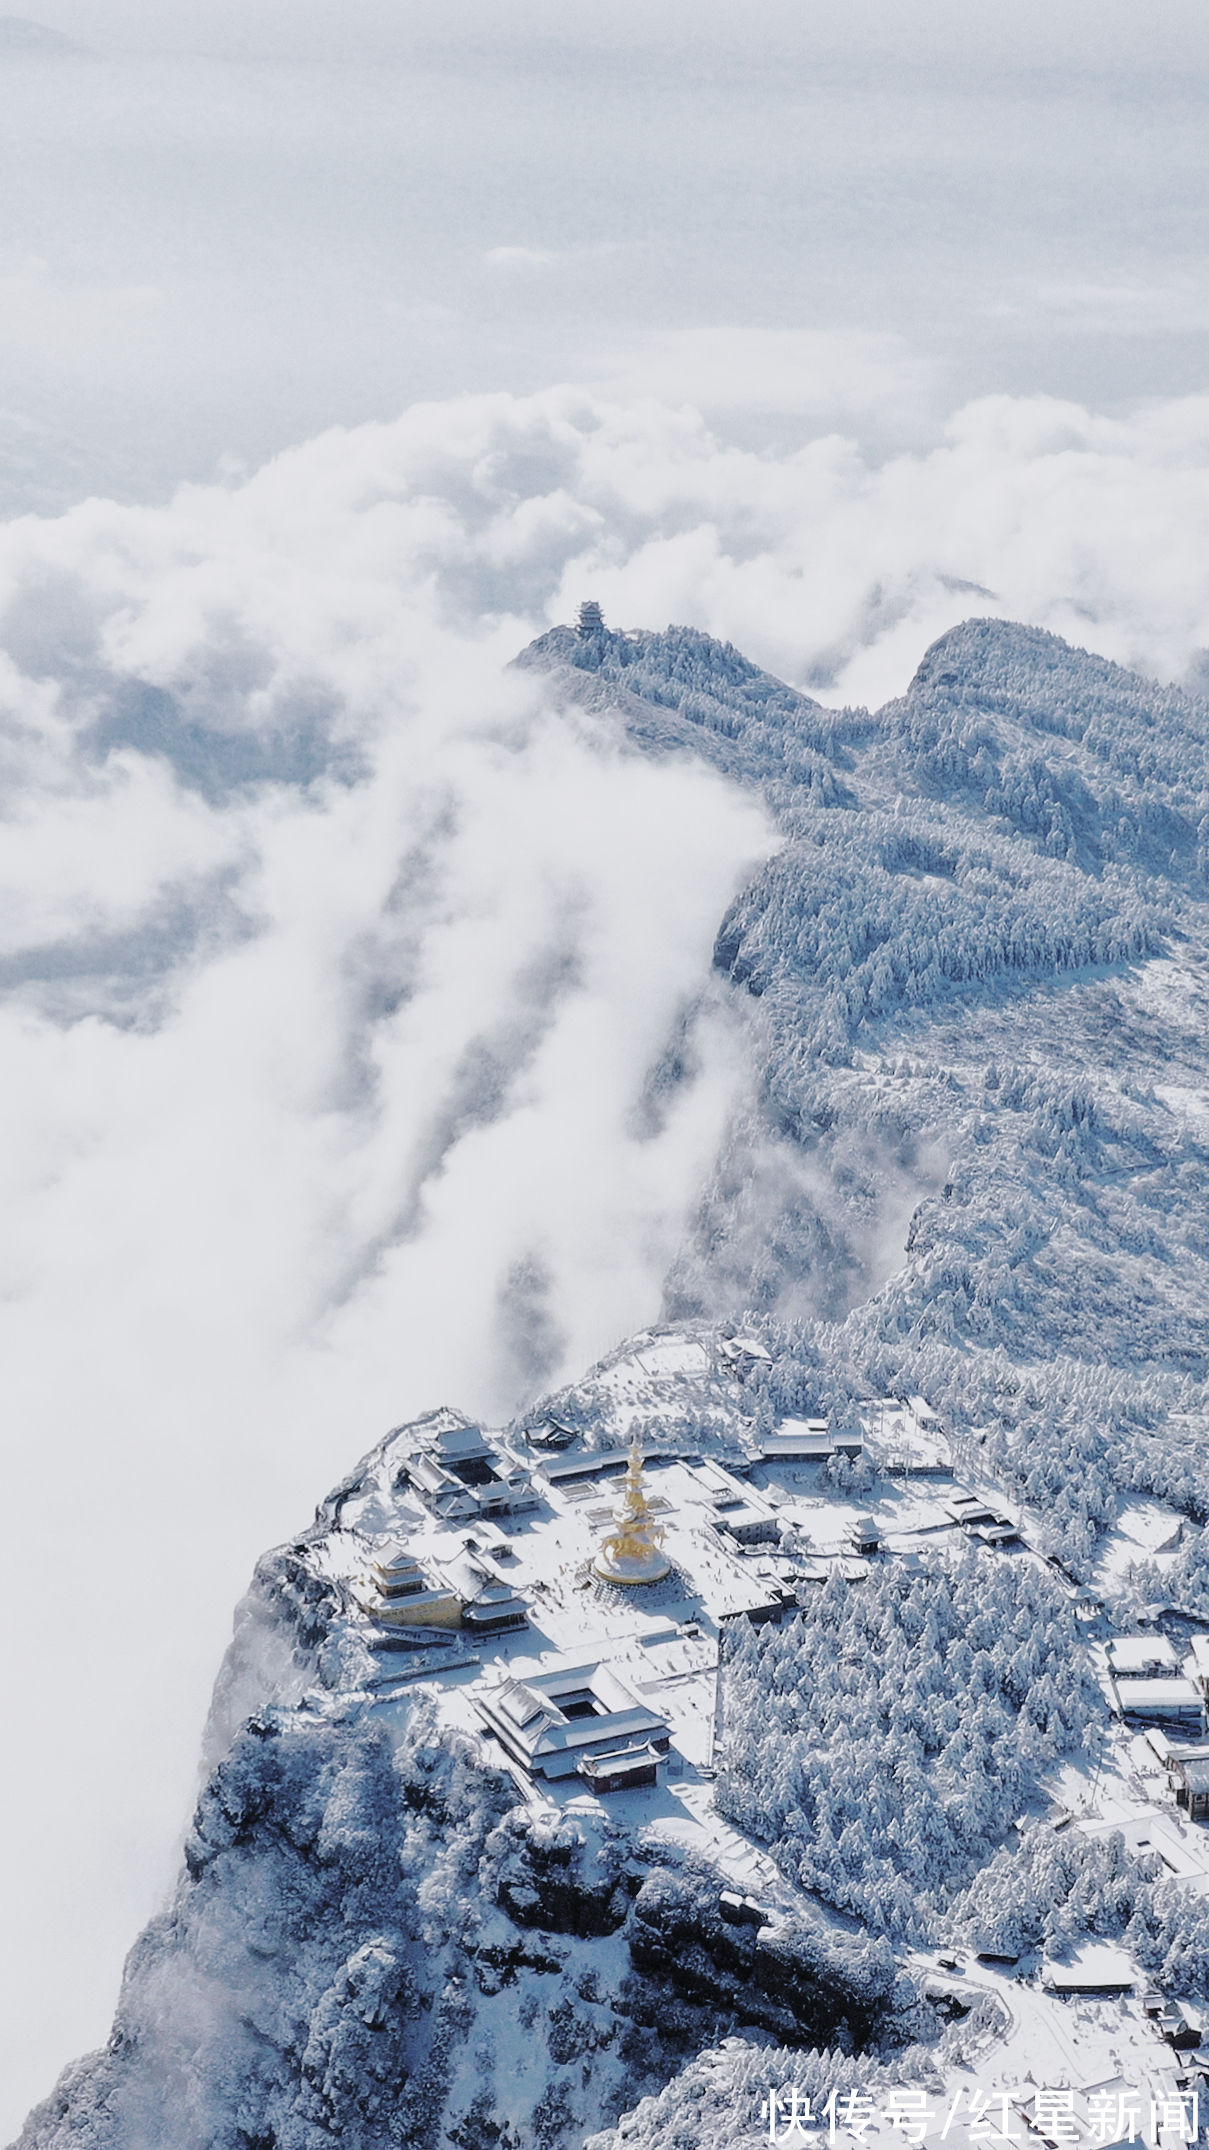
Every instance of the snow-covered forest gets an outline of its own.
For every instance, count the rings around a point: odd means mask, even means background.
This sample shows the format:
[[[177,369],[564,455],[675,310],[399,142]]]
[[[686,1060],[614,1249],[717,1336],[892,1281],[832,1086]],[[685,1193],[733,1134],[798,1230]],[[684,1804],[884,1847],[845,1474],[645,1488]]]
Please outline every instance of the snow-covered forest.
[[[871,1927],[920,1940],[935,1939],[947,1900],[989,1853],[1035,1791],[1038,1772],[1087,1737],[1103,1707],[1079,1661],[1073,1615],[1054,1581],[1033,1567],[973,1555],[919,1573],[890,1562],[856,1586],[837,1571],[788,1626],[728,1629],[722,1659],[719,1805],[742,1828],[770,1846],[790,1874],[833,1906],[855,1913]]]
[[[1018,1850],[1001,1850],[979,1873],[953,1911],[953,1930],[978,1948],[1014,1954],[1046,1946],[1057,1952],[1092,1938],[1123,1941],[1161,1988],[1209,1998],[1209,1941],[1201,1898],[1166,1875],[1161,1859],[1152,1853],[1130,1853],[1119,1833],[1092,1840],[1078,1832],[1037,1824],[1024,1831]]]
[[[1073,1574],[1086,1577],[1122,1496],[1153,1493],[1200,1522],[1209,1516],[1209,1116],[1198,1102],[1209,1083],[1209,779],[1207,706],[1031,628],[975,619],[943,636],[923,660],[907,694],[878,712],[825,710],[699,632],[548,634],[525,653],[647,753],[693,753],[761,790],[787,843],[738,898],[719,929],[716,963],[745,993],[764,1063],[760,1091],[730,1130],[691,1240],[668,1278],[666,1309],[675,1319],[757,1309],[777,1364],[748,1374],[753,1407],[821,1411],[869,1389],[922,1389],[971,1437],[967,1457],[1046,1511],[1054,1550]]]

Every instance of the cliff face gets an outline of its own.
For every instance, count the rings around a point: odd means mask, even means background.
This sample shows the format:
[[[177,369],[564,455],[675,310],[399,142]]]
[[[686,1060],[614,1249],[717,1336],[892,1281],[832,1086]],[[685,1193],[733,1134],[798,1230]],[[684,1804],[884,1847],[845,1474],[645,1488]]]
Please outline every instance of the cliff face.
[[[262,1562],[219,1683],[209,1737],[217,1749],[235,1726],[201,1793],[173,1906],[147,1928],[130,1955],[109,2047],[71,2066],[21,2135],[22,2150],[324,2150],[455,2144],[459,2150],[528,2150],[577,2143],[668,2083],[701,2051],[730,2036],[771,2049],[857,2048],[910,2035],[916,1999],[886,1946],[855,1949],[817,1923],[761,1935],[727,1925],[717,1911],[722,1876],[632,1838],[621,1824],[595,1814],[564,1816],[520,1801],[512,1777],[485,1765],[475,1742],[449,1733],[420,1689],[386,1707],[357,1683],[367,1666],[341,1632],[348,1609],[339,1587],[322,1579],[331,1531],[323,1521],[301,1542]]]

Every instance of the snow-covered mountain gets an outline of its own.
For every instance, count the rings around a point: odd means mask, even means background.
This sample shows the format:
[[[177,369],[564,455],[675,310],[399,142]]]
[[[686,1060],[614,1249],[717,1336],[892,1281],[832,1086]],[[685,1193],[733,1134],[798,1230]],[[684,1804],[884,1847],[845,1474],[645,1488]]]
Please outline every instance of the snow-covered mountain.
[[[591,2136],[636,2150],[768,2140],[760,2102],[790,2081],[817,2100],[906,2082],[936,2088],[1014,2049],[1021,2013],[972,1959],[939,1987],[923,1951],[983,1946],[1039,1962],[1092,1934],[1127,1940],[1136,1968],[1183,1996],[1209,1995],[1190,1884],[1209,1879],[1196,1825],[1184,1827],[1107,1645],[1134,1622],[1165,1638],[1189,1723],[1198,1706],[1193,1624],[1209,1612],[1209,708],[1032,629],[974,619],[931,648],[906,695],[878,712],[825,710],[700,633],[555,629],[518,660],[644,755],[698,757],[762,796],[785,842],[719,922],[714,964],[742,997],[760,1045],[761,1085],[732,1124],[649,1331],[487,1436],[451,1411],[393,1432],[320,1507],[314,1526],[260,1564],[214,1696],[204,1784],[175,1901],[133,1949],[110,2047],[74,2065],[25,2128],[23,2150],[320,2150],[324,2144],[558,2150]],[[618,1512],[617,1464],[638,1439],[670,1573],[643,1594],[600,1580],[592,1551]],[[670,1053],[643,1104],[655,1127],[689,1070]],[[1139,2013],[1124,2050],[1158,2083],[1164,2050]],[[1060,2001],[1038,1991],[1028,2028],[1044,2057]],[[1089,2083],[1119,2020],[1082,2031]],[[549,1757],[610,1721],[567,1779]],[[1059,1847],[1051,1817],[1080,1810]],[[408,1626],[407,1591],[430,1611]]]
[[[766,790],[788,841],[720,924],[715,961],[760,1003],[767,1071],[759,1115],[734,1133],[703,1206],[698,1232],[668,1282],[668,1312],[715,1314],[746,1306],[843,1326],[794,1333],[812,1381],[817,1354],[859,1383],[920,1388],[984,1431],[987,1462],[1048,1506],[1075,1567],[1085,1562],[1121,1488],[1174,1496],[1209,1514],[1203,1448],[1209,1276],[1204,1226],[1209,1115],[1205,959],[1209,890],[1209,709],[1032,629],[976,619],[944,636],[926,655],[906,696],[877,713],[824,711],[697,634],[583,637],[558,629],[525,654],[605,708],[618,695],[622,722],[649,752],[697,751]]]

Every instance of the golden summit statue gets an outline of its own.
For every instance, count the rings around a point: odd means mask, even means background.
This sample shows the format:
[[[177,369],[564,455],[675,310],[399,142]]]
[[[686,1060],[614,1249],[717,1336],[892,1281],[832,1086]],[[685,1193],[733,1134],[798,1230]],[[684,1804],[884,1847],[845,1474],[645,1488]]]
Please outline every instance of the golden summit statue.
[[[623,1485],[623,1497],[615,1518],[615,1528],[602,1542],[593,1564],[593,1572],[599,1578],[618,1585],[636,1585],[658,1581],[670,1572],[670,1563],[659,1550],[664,1536],[642,1482],[642,1456],[634,1440],[630,1446],[628,1470]]]

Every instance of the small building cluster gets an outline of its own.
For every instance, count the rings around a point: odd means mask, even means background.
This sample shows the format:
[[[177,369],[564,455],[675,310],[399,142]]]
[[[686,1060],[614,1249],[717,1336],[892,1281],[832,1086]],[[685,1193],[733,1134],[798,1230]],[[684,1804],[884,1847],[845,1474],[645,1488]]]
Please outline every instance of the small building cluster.
[[[1019,1528],[1009,1515],[985,1502],[981,1496],[968,1492],[957,1492],[947,1504],[948,1514],[965,1532],[991,1547],[1003,1547],[1019,1542]]]
[[[1118,1715],[1144,1723],[1167,1725],[1185,1731],[1203,1732],[1206,1728],[1204,1691],[1182,1666],[1172,1641],[1163,1633],[1143,1633],[1112,1638],[1106,1648],[1110,1698]]]
[[[501,1564],[472,1537],[466,1537],[445,1559],[429,1552],[422,1563],[407,1545],[378,1553],[368,1572],[354,1588],[361,1609],[382,1629],[412,1631],[418,1642],[434,1639],[423,1631],[460,1628],[487,1635],[516,1631],[529,1623],[526,1600],[502,1570]]]
[[[1173,2049],[1186,2052],[1200,2048],[1204,2034],[1204,2028],[1200,2014],[1184,2003],[1170,2001],[1159,1989],[1148,1989],[1143,1996],[1143,2012],[1153,2023],[1160,2034]]]
[[[436,1410],[407,1429],[415,1445],[400,1467],[400,1478],[415,1492],[434,1517],[450,1522],[513,1514],[535,1507],[538,1498],[523,1460],[500,1438],[488,1443],[481,1428],[453,1410]]]

